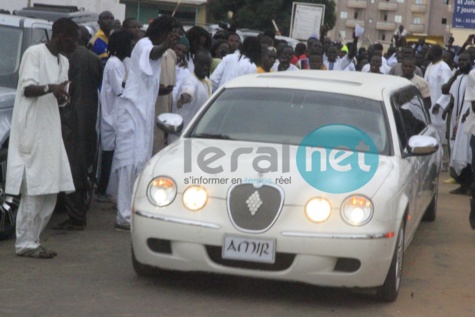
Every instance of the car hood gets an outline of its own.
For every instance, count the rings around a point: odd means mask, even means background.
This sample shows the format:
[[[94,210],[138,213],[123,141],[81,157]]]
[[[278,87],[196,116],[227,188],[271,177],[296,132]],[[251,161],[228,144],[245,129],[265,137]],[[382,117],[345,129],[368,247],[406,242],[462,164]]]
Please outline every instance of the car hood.
[[[277,186],[284,190],[286,203],[300,205],[311,197],[319,196],[324,197],[331,197],[338,200],[342,200],[352,194],[360,194],[372,198],[386,180],[394,166],[394,158],[380,155],[378,167],[374,175],[365,185],[351,192],[339,193],[329,193],[318,189],[310,185],[300,174],[297,165],[297,152],[299,146],[238,141],[207,139],[189,139],[181,138],[154,156],[150,161],[145,171],[145,177],[168,176],[174,179],[180,192],[192,184],[205,186],[211,197],[226,199],[229,188],[237,183],[272,184]],[[272,169],[272,171],[262,171],[262,168]],[[272,157],[276,158],[274,162]]]
[[[0,109],[7,108],[13,108],[13,106],[16,94],[16,90],[11,88],[3,87],[0,86]]]

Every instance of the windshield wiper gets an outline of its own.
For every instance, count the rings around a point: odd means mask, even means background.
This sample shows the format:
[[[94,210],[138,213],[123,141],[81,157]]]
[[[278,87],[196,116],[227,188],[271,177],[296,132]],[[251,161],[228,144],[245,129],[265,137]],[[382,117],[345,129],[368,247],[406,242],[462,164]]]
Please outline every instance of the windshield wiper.
[[[228,135],[222,134],[204,133],[197,133],[199,134],[194,134],[189,137],[199,138],[214,139],[220,139],[231,140],[231,136],[230,138]]]

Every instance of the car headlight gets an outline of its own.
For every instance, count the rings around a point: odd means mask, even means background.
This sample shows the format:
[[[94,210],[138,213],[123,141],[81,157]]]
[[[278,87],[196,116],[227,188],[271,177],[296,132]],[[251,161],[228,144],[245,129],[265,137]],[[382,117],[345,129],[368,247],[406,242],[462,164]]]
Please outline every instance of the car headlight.
[[[321,198],[311,198],[307,203],[305,207],[305,211],[306,215],[311,221],[319,223],[326,221],[330,217],[331,211],[331,205],[327,199]]]
[[[371,200],[363,196],[353,196],[346,198],[341,207],[341,214],[344,221],[351,225],[356,226],[361,226],[367,224],[371,219],[373,215],[373,204]]]
[[[172,203],[176,197],[177,189],[175,182],[171,178],[163,176],[159,176],[161,177],[154,178],[150,183],[147,190],[147,196],[149,201],[154,205],[159,207],[163,207],[168,205]]]
[[[192,211],[196,211],[202,209],[206,204],[208,199],[208,195],[206,190],[202,187],[198,186],[190,186],[184,191],[183,196],[183,203],[186,208]]]

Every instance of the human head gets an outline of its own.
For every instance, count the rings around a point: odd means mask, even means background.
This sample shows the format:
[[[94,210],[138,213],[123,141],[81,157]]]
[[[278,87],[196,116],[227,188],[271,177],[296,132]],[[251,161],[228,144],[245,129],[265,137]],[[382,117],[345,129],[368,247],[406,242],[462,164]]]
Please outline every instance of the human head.
[[[79,38],[79,27],[75,22],[70,19],[66,18],[60,18],[53,23],[52,30],[52,37],[50,43],[54,48],[54,50],[66,56],[74,52],[78,44]]]
[[[402,76],[408,79],[412,79],[414,76],[414,75],[416,68],[416,62],[415,57],[409,56],[405,56],[402,62]]]
[[[316,34],[312,34],[307,40],[307,47],[312,47],[316,41],[317,42],[318,42],[318,38]]]
[[[121,29],[121,24],[120,20],[116,19],[115,19],[112,24],[112,28],[113,30],[117,30]]]
[[[209,51],[211,50],[212,39],[210,34],[207,30],[200,26],[193,26],[193,27],[189,29],[186,33],[186,35],[190,43],[190,53],[195,54],[199,50],[203,48]]]
[[[114,21],[114,17],[112,13],[111,12],[106,10],[100,13],[98,19],[98,23],[101,30],[108,36],[113,28]]]
[[[229,33],[228,34],[227,39],[230,49],[230,53],[234,53],[235,51],[239,49],[241,43],[239,42],[241,41],[239,35],[236,33],[231,32]]]
[[[159,45],[164,42],[169,35],[172,30],[181,26],[174,18],[168,15],[160,15],[159,17],[155,18],[149,26],[145,34],[145,36],[149,38],[154,45]]]
[[[427,54],[427,59],[432,62],[436,62],[442,59],[443,51],[442,47],[439,45],[433,45],[429,50]]]
[[[88,29],[83,25],[79,25],[80,37],[78,43],[81,47],[82,46],[86,47],[91,37],[91,34],[90,34]]]
[[[297,45],[295,47],[295,53],[297,56],[301,56],[301,55],[305,54],[305,53],[307,49],[307,48],[305,43],[297,43]]]
[[[212,57],[209,51],[205,49],[199,49],[201,50],[197,51],[194,57],[194,63],[195,67],[194,72],[197,78],[202,79],[206,78],[210,74],[212,59]]]
[[[142,27],[142,26],[138,20],[134,18],[126,18],[122,23],[122,29],[131,33],[132,34],[134,39],[138,39],[139,38],[139,34]]]
[[[130,31],[120,30],[112,33],[109,40],[108,44],[108,48],[110,56],[115,56],[121,60],[125,59],[125,58],[130,56],[132,49],[132,45],[133,35]]]
[[[380,73],[380,68],[382,64],[382,57],[377,55],[373,55],[370,62],[370,72],[373,73]]]
[[[312,53],[309,57],[309,63],[310,69],[318,69],[318,70],[322,69],[323,64],[323,60],[322,55],[316,53]]]
[[[338,53],[339,53],[339,57],[342,58],[347,54],[348,54],[348,47],[345,45],[343,45],[340,49]]]
[[[172,47],[177,57],[178,62],[179,61],[183,61],[187,55],[189,51],[189,46],[190,48],[189,42],[185,35],[184,35],[179,39],[177,41]]]
[[[274,47],[274,41],[270,36],[264,35],[262,36],[261,36],[259,40],[260,40],[261,45],[267,45],[269,47]]]
[[[290,62],[293,56],[293,49],[291,46],[287,45],[280,47],[279,51],[277,53],[280,64],[290,64]]]
[[[454,69],[456,63],[454,62],[455,54],[453,51],[445,50],[443,51],[442,60],[452,69]]]
[[[328,51],[328,50],[332,45],[332,41],[330,37],[326,36],[324,38],[323,45],[323,49],[325,53],[326,55]]]
[[[468,74],[471,70],[473,66],[473,61],[470,54],[466,52],[463,52],[459,57],[458,64],[460,71],[465,74]]]
[[[222,40],[216,40],[214,44],[213,45],[211,53],[214,58],[218,58],[221,59],[228,54],[229,54],[230,49],[227,40],[220,39]]]
[[[327,53],[327,57],[329,62],[335,62],[337,57],[338,51],[336,46],[332,45],[328,50]]]
[[[270,72],[270,71],[276,60],[277,56],[277,54],[275,48],[271,46],[263,45],[262,44],[261,55],[261,66],[266,72]]]
[[[261,53],[261,45],[259,41],[256,37],[247,37],[244,41],[241,48],[241,56],[244,56],[250,59],[252,63],[257,64],[255,65],[260,65]]]

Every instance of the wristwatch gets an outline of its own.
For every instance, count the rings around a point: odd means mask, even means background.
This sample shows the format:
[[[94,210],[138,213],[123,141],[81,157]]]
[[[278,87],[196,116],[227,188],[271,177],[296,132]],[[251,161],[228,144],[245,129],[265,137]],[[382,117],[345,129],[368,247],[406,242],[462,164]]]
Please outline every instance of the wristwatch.
[[[44,86],[44,92],[45,94],[49,93],[49,85],[48,84]]]

